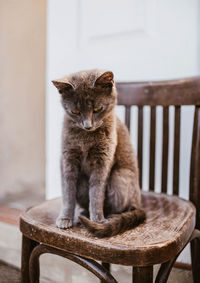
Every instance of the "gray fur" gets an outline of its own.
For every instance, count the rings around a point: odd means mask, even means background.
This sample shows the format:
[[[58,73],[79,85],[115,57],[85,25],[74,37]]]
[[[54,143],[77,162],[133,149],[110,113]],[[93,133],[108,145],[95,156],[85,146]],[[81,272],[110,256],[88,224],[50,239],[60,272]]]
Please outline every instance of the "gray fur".
[[[117,99],[117,94],[113,79],[113,73],[97,70],[90,71],[84,71],[67,76],[59,80],[53,82],[61,94],[61,101],[66,113],[64,119],[62,137],[62,150],[61,163],[63,206],[56,223],[59,228],[70,228],[75,221],[74,216],[75,207],[78,203],[84,210],[84,214],[89,216],[91,221],[99,223],[104,223],[107,216],[111,214],[124,212],[134,208],[140,208],[140,190],[138,182],[138,171],[137,160],[131,144],[128,131],[125,125],[116,118],[114,111]],[[103,108],[95,114],[92,109],[101,107]],[[72,114],[73,109],[81,112],[79,114]]]

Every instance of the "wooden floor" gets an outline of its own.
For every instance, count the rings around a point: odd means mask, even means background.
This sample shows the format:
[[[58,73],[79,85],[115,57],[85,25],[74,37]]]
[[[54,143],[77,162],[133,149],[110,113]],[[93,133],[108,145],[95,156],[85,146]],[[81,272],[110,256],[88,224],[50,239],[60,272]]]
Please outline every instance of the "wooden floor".
[[[43,202],[45,198],[45,190],[37,191],[39,190],[33,191],[35,190],[25,190],[25,189],[20,192],[15,194],[8,194],[3,197],[0,198],[0,222],[3,222],[18,226],[19,222],[19,216],[21,211],[29,207],[39,203]]]
[[[21,210],[13,208],[2,206],[0,206],[0,222],[3,222],[18,226],[19,222],[19,217]]]
[[[8,193],[3,196],[0,197],[0,206],[15,208],[22,210],[23,210],[26,208],[34,205],[40,203],[45,200],[45,190],[39,190],[41,191],[35,190],[29,190],[25,189],[17,193]]]

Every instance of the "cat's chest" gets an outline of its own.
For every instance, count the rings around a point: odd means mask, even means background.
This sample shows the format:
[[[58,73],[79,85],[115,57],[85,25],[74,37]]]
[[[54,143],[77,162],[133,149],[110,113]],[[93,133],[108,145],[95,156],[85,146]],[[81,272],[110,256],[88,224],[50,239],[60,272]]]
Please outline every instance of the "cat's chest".
[[[81,165],[81,172],[82,172],[87,175],[89,176],[91,172],[90,159],[89,161],[88,155],[89,157],[89,153],[88,151],[84,151],[82,152]]]
[[[91,165],[93,162],[95,158],[94,154],[93,153],[95,147],[98,150],[99,147],[97,143],[90,143],[80,142],[79,145],[81,149],[81,171],[87,175],[89,176],[91,172]]]
[[[90,156],[91,150],[94,146],[95,148],[95,143],[87,142],[80,137],[78,138],[74,138],[72,143],[72,141],[66,145],[67,151],[69,151],[69,154],[76,152],[77,158],[79,159],[80,165],[80,171],[87,175],[91,174],[90,173]]]
[[[92,135],[83,135],[73,136],[73,138],[70,138],[70,143],[67,143],[67,147],[72,150],[72,152],[76,151],[78,154],[77,158],[79,159],[80,163],[80,168],[81,172],[82,172],[88,176],[91,174],[92,168],[94,168],[97,163],[99,164],[99,160],[101,160],[101,162],[112,162],[109,160],[112,160],[114,155],[116,145],[116,141],[114,133],[111,137],[103,133],[102,133],[98,135],[90,134]]]

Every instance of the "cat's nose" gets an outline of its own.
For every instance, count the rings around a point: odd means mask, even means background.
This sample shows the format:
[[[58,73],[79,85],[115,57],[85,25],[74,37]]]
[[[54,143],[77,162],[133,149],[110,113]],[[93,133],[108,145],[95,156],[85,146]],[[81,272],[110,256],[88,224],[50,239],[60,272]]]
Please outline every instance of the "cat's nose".
[[[84,128],[88,130],[92,128],[92,125],[91,120],[84,120],[83,123]]]

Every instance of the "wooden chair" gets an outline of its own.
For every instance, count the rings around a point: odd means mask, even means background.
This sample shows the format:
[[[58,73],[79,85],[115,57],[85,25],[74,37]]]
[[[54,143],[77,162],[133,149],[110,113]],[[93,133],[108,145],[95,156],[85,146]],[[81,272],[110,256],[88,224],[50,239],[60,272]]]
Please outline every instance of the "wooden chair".
[[[59,213],[61,201],[60,199],[50,200],[29,209],[22,213],[20,221],[20,228],[23,234],[22,255],[22,283],[39,282],[39,256],[44,253],[50,253],[59,255],[69,259],[81,265],[93,273],[104,282],[117,282],[109,272],[110,263],[133,266],[133,282],[140,283],[153,282],[153,264],[161,264],[155,283],[167,281],[169,274],[177,257],[188,243],[191,242],[192,267],[194,282],[200,282],[200,230],[200,174],[200,78],[192,78],[190,79],[176,80],[160,82],[128,83],[117,83],[119,95],[118,103],[125,106],[125,119],[126,125],[130,130],[130,117],[132,104],[138,106],[138,157],[140,173],[140,185],[142,178],[143,142],[143,110],[145,105],[149,105],[151,110],[150,133],[149,192],[142,193],[142,203],[147,215],[147,221],[136,228],[114,237],[101,239],[92,236],[83,228],[77,227],[67,230],[56,229],[55,220]],[[178,197],[179,193],[180,126],[181,118],[181,109],[183,105],[195,105],[190,171],[190,188],[189,195],[190,201],[184,200]],[[161,194],[154,193],[155,181],[155,147],[156,125],[156,108],[159,105],[163,107],[163,137]],[[173,195],[167,195],[169,128],[169,105],[175,105],[175,116],[173,172]],[[95,261],[102,261],[102,265]]]

